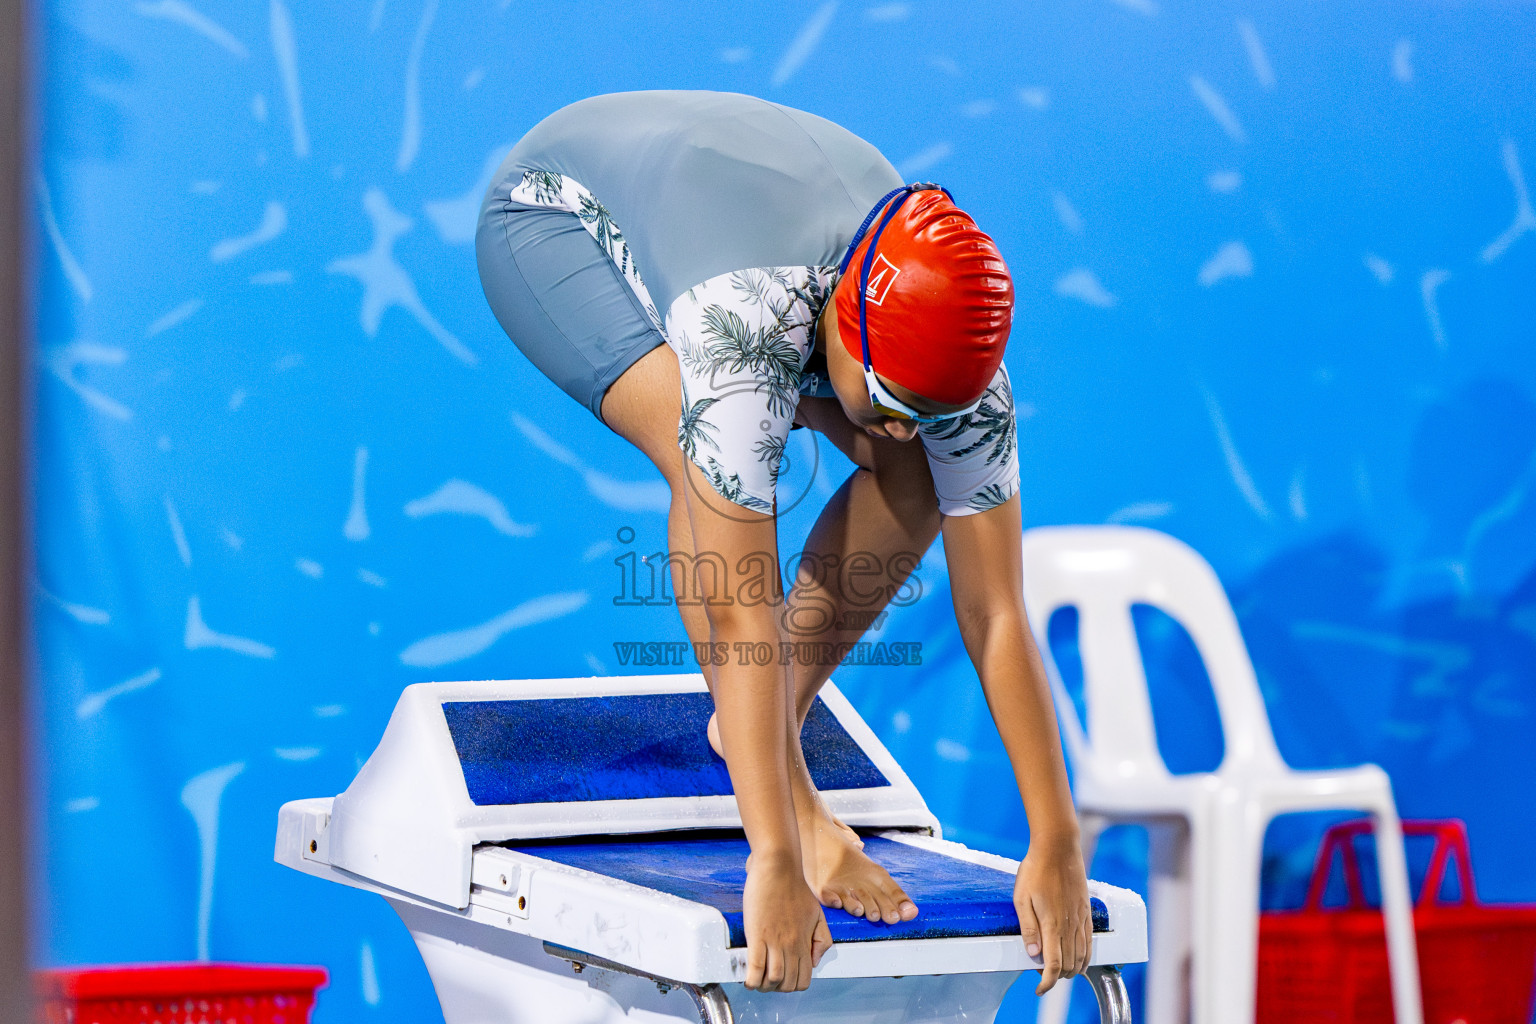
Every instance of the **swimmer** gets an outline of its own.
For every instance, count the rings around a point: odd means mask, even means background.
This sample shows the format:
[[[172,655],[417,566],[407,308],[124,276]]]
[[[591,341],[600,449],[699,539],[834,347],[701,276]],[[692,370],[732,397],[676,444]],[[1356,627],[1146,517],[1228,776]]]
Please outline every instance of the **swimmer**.
[[[1048,686],[1022,607],[1020,485],[1013,397],[1003,358],[1015,301],[1009,271],[995,244],[939,185],[907,185],[874,146],[824,118],[737,93],[654,91],[595,96],[552,113],[514,145],[481,206],[476,241],[480,277],[491,308],[511,340],[541,372],[654,462],[670,488],[669,563],[676,595],[698,595],[702,577],[714,575],[709,599],[677,602],[694,650],[723,653],[700,664],[715,703],[708,739],[726,761],[751,853],[744,892],[749,988],[801,991],[830,943],[823,907],[890,924],[915,918],[920,909],[822,802],[806,768],[799,735],[815,696],[835,666],[826,658],[740,658],[742,650],[847,650],[900,589],[941,530],[958,628],[1007,751],[1027,815],[1031,839],[1013,891],[1026,948],[1044,960],[1039,992],[1085,969],[1092,939],[1084,861]],[[838,447],[856,467],[819,514],[786,592],[779,577],[776,487],[791,429],[812,429]]]

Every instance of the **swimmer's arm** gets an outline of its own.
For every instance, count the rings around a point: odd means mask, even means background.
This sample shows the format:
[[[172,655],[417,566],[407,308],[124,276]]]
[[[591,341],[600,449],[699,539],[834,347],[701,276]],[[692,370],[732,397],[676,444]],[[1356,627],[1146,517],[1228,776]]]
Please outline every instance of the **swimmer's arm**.
[[[1030,828],[1030,846],[1014,893],[1026,942],[1040,942],[1045,964],[1039,991],[1049,988],[1058,975],[1071,976],[1085,968],[1091,942],[1091,923],[1078,830],[1047,679],[1024,613],[1022,587],[1020,502],[1017,494],[1002,505],[970,515],[943,517],[942,531],[957,622],[1015,774]]]
[[[789,667],[778,664],[780,594],[771,600],[741,600],[738,584],[754,571],[768,573],[771,593],[779,592],[775,517],[747,510],[719,496],[697,466],[685,459],[688,511],[698,560],[719,558],[724,578],[712,583],[706,570],[700,577],[714,649],[726,651],[726,663],[715,667],[714,696],[722,744],[752,858],[743,902],[748,944],[748,987],[792,992],[807,987],[811,969],[831,944],[820,904],[805,882],[787,758],[791,714]],[[739,655],[739,644],[752,645],[767,643],[774,655],[766,666]]]

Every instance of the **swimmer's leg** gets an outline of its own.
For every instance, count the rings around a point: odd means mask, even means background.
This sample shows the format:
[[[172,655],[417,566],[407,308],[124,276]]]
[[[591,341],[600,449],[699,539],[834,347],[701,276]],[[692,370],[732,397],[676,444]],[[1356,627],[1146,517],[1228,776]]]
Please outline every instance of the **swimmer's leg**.
[[[794,658],[796,727],[792,732],[792,764],[804,765],[798,737],[815,696],[837,665],[817,652],[858,640],[886,606],[939,532],[940,518],[926,457],[920,443],[871,438],[851,424],[832,401],[808,399],[801,403],[800,420],[834,442],[858,467],[827,504],[807,539],[797,578],[787,598],[788,640],[803,643],[811,656]],[[817,866],[811,886],[826,905],[843,907],[853,914],[892,922],[914,918],[918,909],[884,870],[864,856],[856,835],[829,813],[802,767],[804,792],[796,791],[804,851],[815,849],[805,862]],[[835,570],[854,554],[868,554],[879,575],[851,577]]]
[[[602,419],[611,429],[638,447],[659,468],[671,492],[667,526],[668,552],[688,557],[669,559],[674,594],[690,593],[692,584],[684,577],[695,550],[687,508],[684,457],[678,445],[677,434],[681,403],[680,368],[673,349],[662,343],[629,367],[609,388],[602,402]],[[703,604],[677,604],[689,640],[696,644],[708,644],[712,632]],[[700,667],[712,694],[715,683],[712,666]],[[711,735],[711,744],[719,751],[718,737]]]
[[[675,440],[681,401],[680,372],[673,351],[661,345],[630,367],[610,388],[601,407],[604,422],[642,450],[660,470],[672,491],[667,533],[670,551],[682,557],[670,560],[675,593],[688,591],[691,583],[683,576],[695,553],[686,502],[685,460]],[[876,920],[896,921],[916,916],[916,908],[883,868],[866,858],[857,837],[827,812],[809,777],[796,730],[790,730],[788,759],[807,882],[824,904]],[[865,482],[850,480],[830,505],[812,535],[847,536],[846,521],[871,511],[870,523],[881,529],[889,525],[889,516],[874,512],[878,504],[891,504]],[[795,670],[796,724],[802,725],[816,690],[827,680],[833,665],[811,665]],[[707,643],[712,633],[702,605],[682,605],[678,607],[691,642]],[[894,490],[895,457],[883,466],[886,491]],[[924,551],[937,531],[937,511],[934,505],[934,526],[916,552]],[[929,502],[933,500],[925,462],[920,463]],[[713,666],[700,668],[713,691]],[[717,752],[721,750],[712,718],[710,739]],[[852,536],[851,543],[865,543],[861,529]]]
[[[805,544],[801,570],[787,599],[792,640],[836,644],[857,642],[888,605],[937,536],[942,523],[925,452],[917,438],[906,442],[870,437],[847,420],[831,400],[807,399],[801,403],[800,419],[836,445],[857,467],[822,511]],[[795,707],[802,726],[816,694],[836,667],[829,659],[813,657],[795,659]],[[839,572],[853,555],[867,555],[874,574]]]

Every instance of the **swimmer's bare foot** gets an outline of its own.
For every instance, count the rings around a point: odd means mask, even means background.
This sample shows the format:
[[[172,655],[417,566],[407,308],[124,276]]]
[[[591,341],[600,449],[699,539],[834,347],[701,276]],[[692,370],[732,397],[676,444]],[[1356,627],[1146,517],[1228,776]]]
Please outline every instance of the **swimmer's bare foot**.
[[[802,857],[807,883],[825,907],[843,909],[852,915],[890,924],[915,919],[919,909],[884,868],[874,862],[863,851],[863,845],[854,832],[821,809],[801,830]]]
[[[823,807],[822,812],[831,823],[843,833],[843,838],[861,851],[864,846],[863,840],[857,832],[828,811]]]

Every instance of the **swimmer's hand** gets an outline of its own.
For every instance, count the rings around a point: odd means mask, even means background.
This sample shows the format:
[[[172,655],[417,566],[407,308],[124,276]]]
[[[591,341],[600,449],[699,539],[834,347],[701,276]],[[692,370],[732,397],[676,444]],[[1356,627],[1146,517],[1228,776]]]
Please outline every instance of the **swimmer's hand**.
[[[832,943],[822,908],[791,857],[764,857],[755,853],[748,859],[744,901],[744,923],[748,946],[748,972],[744,983],[750,990],[787,992],[800,991],[808,987],[812,971]]]
[[[1076,835],[1059,841],[1032,841],[1028,852],[1018,871],[1014,892],[1014,900],[1027,953],[1045,961],[1036,995],[1044,995],[1058,979],[1076,976],[1086,969],[1091,954],[1092,924],[1085,869]]]

